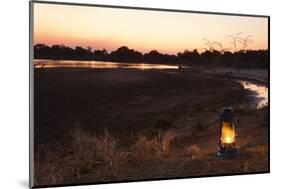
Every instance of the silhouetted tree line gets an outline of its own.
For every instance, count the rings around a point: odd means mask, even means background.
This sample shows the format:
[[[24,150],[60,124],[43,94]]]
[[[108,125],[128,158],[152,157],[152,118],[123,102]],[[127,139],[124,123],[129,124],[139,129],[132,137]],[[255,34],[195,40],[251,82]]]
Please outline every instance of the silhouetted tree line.
[[[196,49],[192,51],[187,50],[183,52],[180,52],[176,55],[163,54],[158,52],[157,50],[153,50],[148,53],[142,53],[133,49],[123,46],[114,51],[110,53],[104,49],[102,50],[96,50],[92,51],[91,47],[86,48],[78,47],[72,48],[62,45],[58,45],[48,46],[44,44],[38,44],[34,46],[34,53],[35,59],[43,59],[66,60],[95,60],[99,61],[126,62],[131,62],[136,63],[140,62],[155,63],[165,63],[172,64],[193,65],[218,66],[231,66],[245,68],[268,68],[269,58],[269,54],[268,50],[242,50],[234,52],[226,51],[220,51],[212,49],[210,50],[207,49],[203,52],[199,53]]]

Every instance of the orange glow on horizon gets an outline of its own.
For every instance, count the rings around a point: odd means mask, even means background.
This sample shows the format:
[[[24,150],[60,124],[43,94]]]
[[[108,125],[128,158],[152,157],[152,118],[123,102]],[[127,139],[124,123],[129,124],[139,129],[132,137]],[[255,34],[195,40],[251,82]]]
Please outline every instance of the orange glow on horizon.
[[[239,32],[243,32],[245,36],[252,34],[253,43],[249,45],[248,49],[268,49],[268,22],[267,18],[203,14],[187,13],[155,11],[113,8],[90,7],[80,6],[58,5],[34,3],[34,44],[43,43],[48,45],[61,44],[72,47],[79,46],[86,47],[90,46],[93,49],[106,49],[109,51],[115,50],[121,46],[126,46],[142,52],[148,52],[151,50],[157,50],[162,53],[174,54],[182,52],[186,49],[203,51],[204,43],[203,38],[207,38],[208,40],[221,42],[225,48],[232,48],[231,39],[226,36],[233,35]]]

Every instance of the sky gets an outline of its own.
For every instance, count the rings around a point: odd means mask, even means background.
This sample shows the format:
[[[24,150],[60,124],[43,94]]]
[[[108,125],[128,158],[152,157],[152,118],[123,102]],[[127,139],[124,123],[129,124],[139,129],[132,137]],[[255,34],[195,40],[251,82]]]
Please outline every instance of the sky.
[[[237,16],[174,12],[126,9],[116,8],[92,7],[66,5],[48,4],[34,3],[34,44],[43,43],[48,45],[61,44],[72,47],[79,46],[86,47],[90,47],[94,50],[99,49],[105,49],[109,51],[113,51],[122,46],[126,46],[145,53],[151,50],[157,50],[162,53],[173,54],[189,49],[190,50],[197,49],[202,52],[207,46],[204,43],[204,37],[210,41],[216,41],[221,43],[224,48],[235,49],[231,43],[232,39],[228,36],[243,32],[239,36],[244,38],[251,34],[253,42],[249,45],[248,49],[268,49],[268,18]],[[242,44],[238,43],[236,47],[241,48]]]

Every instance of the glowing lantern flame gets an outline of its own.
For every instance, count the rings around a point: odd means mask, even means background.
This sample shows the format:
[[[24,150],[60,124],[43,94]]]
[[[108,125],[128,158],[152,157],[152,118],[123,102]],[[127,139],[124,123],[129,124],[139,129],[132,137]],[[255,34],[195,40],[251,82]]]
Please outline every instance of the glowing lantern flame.
[[[234,125],[230,122],[223,122],[222,125],[221,140],[222,144],[231,144],[235,142],[235,134]]]
[[[219,150],[217,153],[218,156],[225,157],[234,157],[238,154],[238,150],[236,148],[235,141],[236,133],[235,135],[234,119],[233,112],[231,107],[224,107],[223,110],[221,117],[220,126],[220,135],[219,146]]]

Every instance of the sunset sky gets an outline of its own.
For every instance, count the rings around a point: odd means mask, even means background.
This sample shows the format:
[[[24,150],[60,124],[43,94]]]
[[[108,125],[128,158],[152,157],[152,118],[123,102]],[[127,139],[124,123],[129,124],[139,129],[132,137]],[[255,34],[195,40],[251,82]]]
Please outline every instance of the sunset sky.
[[[106,49],[109,51],[115,50],[119,47],[124,45],[142,52],[148,52],[154,49],[162,53],[175,54],[186,49],[197,49],[201,52],[205,46],[202,38],[206,38],[211,41],[217,41],[222,43],[224,47],[232,48],[231,40],[227,35],[235,35],[236,33],[243,32],[241,38],[251,34],[253,42],[249,47],[251,49],[268,49],[268,25],[267,18],[255,17],[229,16],[206,14],[185,13],[142,10],[132,10],[116,8],[108,8],[46,4],[34,3],[34,43],[44,43],[49,45],[58,44],[62,44],[73,47],[78,46],[86,47],[89,46],[93,49]]]

